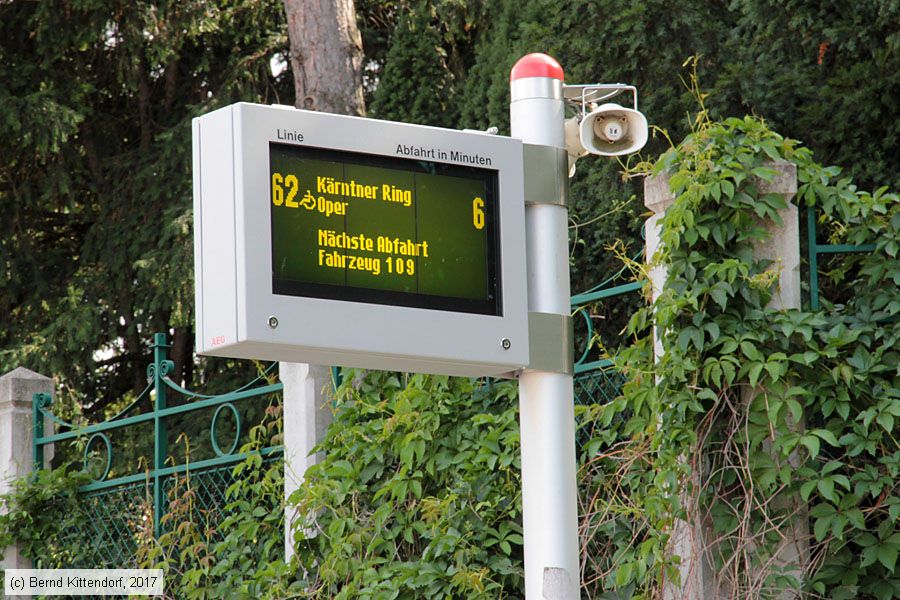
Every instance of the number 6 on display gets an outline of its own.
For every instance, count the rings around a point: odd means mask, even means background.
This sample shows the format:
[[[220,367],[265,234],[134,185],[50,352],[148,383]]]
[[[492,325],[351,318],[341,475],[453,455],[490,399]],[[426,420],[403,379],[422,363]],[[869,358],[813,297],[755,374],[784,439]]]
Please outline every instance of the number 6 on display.
[[[479,230],[483,229],[485,224],[484,205],[484,200],[479,197],[474,198],[472,203],[473,221],[474,227]]]

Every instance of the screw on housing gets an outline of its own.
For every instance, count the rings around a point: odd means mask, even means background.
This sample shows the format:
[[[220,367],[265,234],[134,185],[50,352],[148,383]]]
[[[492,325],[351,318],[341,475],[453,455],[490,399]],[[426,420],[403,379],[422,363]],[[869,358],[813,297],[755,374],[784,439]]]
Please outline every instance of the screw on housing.
[[[277,328],[278,324],[279,324],[278,319],[274,316],[270,316],[267,321],[270,328]]]
[[[511,346],[511,341],[507,338],[503,338],[501,341],[501,345],[504,350],[508,350]]]

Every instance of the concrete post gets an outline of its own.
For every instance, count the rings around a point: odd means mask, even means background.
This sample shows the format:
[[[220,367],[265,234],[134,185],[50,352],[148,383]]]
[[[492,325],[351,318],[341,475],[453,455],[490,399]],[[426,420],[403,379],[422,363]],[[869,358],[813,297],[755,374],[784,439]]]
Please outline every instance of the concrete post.
[[[779,212],[782,225],[769,221],[760,223],[771,233],[768,239],[754,244],[754,257],[773,261],[771,267],[779,271],[778,288],[768,307],[778,309],[800,308],[800,286],[799,223],[797,207],[790,203],[797,190],[796,167],[793,163],[779,162],[766,164],[778,173],[771,182],[758,179],[754,182],[761,194],[774,193],[783,195],[789,207]],[[673,554],[681,557],[679,586],[671,582],[664,589],[665,600],[713,600],[733,597],[731,591],[721,586],[708,559],[711,524],[702,522],[694,507],[686,505],[689,521],[677,520],[673,528],[670,549]],[[646,222],[646,261],[650,268],[649,273],[654,303],[662,291],[667,274],[666,265],[654,264],[653,258],[660,244],[660,220],[675,198],[669,188],[669,177],[666,173],[645,180],[645,205],[655,213]],[[787,530],[782,531],[785,541],[777,555],[776,566],[801,575],[808,561],[808,528],[805,508],[799,505],[799,498],[784,499],[783,507],[790,509],[795,516]],[[746,390],[741,399],[748,404],[761,390]],[[659,333],[655,332],[656,340],[654,348],[658,360],[663,351]],[[699,480],[699,474],[692,474],[696,484]],[[784,598],[792,597],[792,593],[785,593]],[[690,499],[684,497],[683,502],[689,504]]]
[[[296,520],[306,518],[289,505],[288,500],[293,492],[297,490],[303,482],[306,469],[320,460],[321,456],[311,453],[312,448],[323,439],[332,416],[332,380],[329,367],[297,363],[280,362],[279,367],[280,378],[284,386],[283,393],[285,528],[285,558],[288,562],[295,554],[293,528]]]
[[[0,377],[0,496],[10,493],[16,480],[26,476],[33,471],[33,450],[32,445],[33,435],[32,398],[35,393],[52,393],[52,379],[20,367]],[[3,549],[0,569],[24,569],[31,568],[31,563],[22,554],[17,545]],[[48,427],[45,420],[45,435],[52,434],[52,429]],[[46,462],[52,454],[48,451],[44,453]],[[0,510],[5,510],[4,506],[0,504]]]
[[[644,205],[654,213],[647,220],[645,226],[645,262],[649,267],[648,276],[650,280],[652,301],[655,303],[662,291],[667,277],[668,270],[665,264],[654,261],[654,257],[661,244],[661,230],[659,222],[668,208],[674,201],[674,197],[669,188],[669,174],[664,172],[658,176],[646,178],[644,182]],[[654,326],[654,353],[657,360],[662,356],[663,351],[660,334]]]
[[[704,540],[704,528],[689,497],[682,497],[682,503],[690,520],[677,520],[673,527],[669,551],[682,559],[679,566],[680,580],[677,585],[668,581],[664,593],[665,600],[711,600],[717,597],[715,591],[715,574],[710,563],[706,559]],[[656,302],[665,284],[668,273],[666,265],[653,260],[661,244],[661,227],[659,222],[676,199],[669,188],[669,173],[663,173],[658,176],[646,178],[644,186],[644,205],[654,213],[645,223],[645,261],[649,268],[648,274],[651,284],[652,302]],[[663,356],[662,333],[654,327],[654,353],[657,361]],[[700,480],[694,479],[695,485]]]
[[[776,193],[783,196],[789,206],[778,212],[783,224],[779,225],[773,221],[767,221],[762,223],[771,236],[767,240],[754,243],[755,258],[773,260],[772,268],[779,270],[779,284],[777,293],[769,302],[768,307],[776,310],[799,309],[801,305],[800,273],[799,220],[798,207],[791,202],[797,191],[797,178],[796,165],[788,162],[778,162],[765,165],[778,173],[770,183],[759,179],[756,184],[760,194]]]
[[[778,173],[771,182],[756,181],[759,193],[774,193],[783,195],[788,205],[779,212],[781,226],[773,221],[761,222],[770,234],[769,239],[754,243],[754,257],[773,261],[770,268],[779,271],[778,288],[768,304],[768,308],[776,310],[800,309],[801,305],[799,227],[799,210],[791,201],[797,191],[796,164],[785,162],[767,164]],[[782,541],[772,563],[772,567],[801,581],[809,564],[809,542],[808,507],[799,496],[779,496],[773,502],[773,506],[791,516],[782,529]],[[747,405],[759,394],[765,392],[760,388],[743,390],[742,401]],[[787,458],[789,463],[794,470],[800,466],[802,459],[796,451]],[[779,600],[791,600],[797,597],[796,593],[789,590],[779,595]],[[788,424],[798,431],[805,429],[805,422],[802,416],[799,422]],[[776,461],[782,458],[772,456]]]

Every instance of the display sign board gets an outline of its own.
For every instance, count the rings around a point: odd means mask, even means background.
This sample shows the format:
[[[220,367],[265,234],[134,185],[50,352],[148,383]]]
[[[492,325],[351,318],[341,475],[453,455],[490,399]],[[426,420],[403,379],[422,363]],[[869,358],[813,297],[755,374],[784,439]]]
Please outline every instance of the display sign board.
[[[527,309],[525,271],[522,147],[518,139],[243,103],[221,109],[194,120],[195,267],[197,302],[197,348],[203,354],[464,375],[498,375],[518,370],[528,362]]]
[[[274,293],[494,315],[502,314],[499,300],[496,201],[497,171],[469,167],[270,143],[273,288]]]

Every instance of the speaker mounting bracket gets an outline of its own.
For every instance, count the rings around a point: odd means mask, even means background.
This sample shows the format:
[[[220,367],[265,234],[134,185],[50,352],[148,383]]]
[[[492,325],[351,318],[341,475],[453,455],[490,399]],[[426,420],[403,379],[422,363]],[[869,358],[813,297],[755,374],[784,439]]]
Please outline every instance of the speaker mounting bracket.
[[[601,84],[587,84],[563,85],[563,97],[567,104],[579,110],[578,121],[582,119],[592,110],[591,105],[595,105],[615,97],[624,92],[631,92],[633,100],[633,110],[638,111],[637,87],[631,85],[618,83],[614,84]]]

